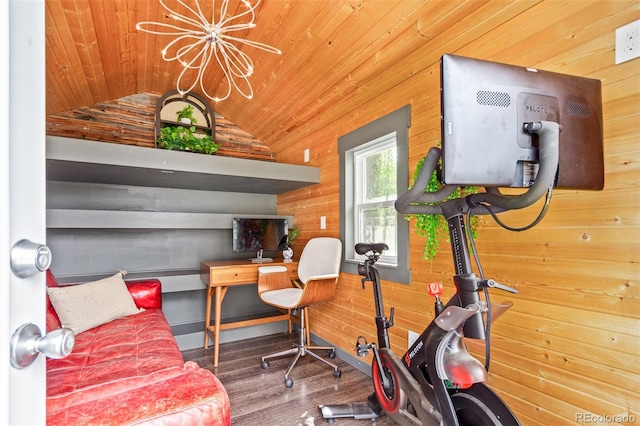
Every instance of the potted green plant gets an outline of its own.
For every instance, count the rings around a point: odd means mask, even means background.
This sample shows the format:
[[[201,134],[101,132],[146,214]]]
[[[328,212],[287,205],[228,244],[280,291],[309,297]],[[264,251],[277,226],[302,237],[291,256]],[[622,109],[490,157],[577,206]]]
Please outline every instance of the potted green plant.
[[[283,256],[285,262],[291,262],[294,253],[291,247],[294,241],[299,235],[299,229],[295,225],[288,231],[287,240],[287,249],[283,250]]]
[[[294,225],[289,231],[288,234],[288,241],[287,239],[288,246],[291,246],[296,238],[298,237],[300,232],[297,226]]]
[[[193,117],[194,107],[191,105],[187,105],[181,110],[176,113],[177,117],[177,121],[186,124],[197,124],[197,120]]]
[[[440,247],[441,240],[443,235],[447,235],[448,241],[448,230],[447,223],[443,215],[410,214],[405,216],[407,221],[415,220],[415,227],[418,235],[426,237],[425,244],[423,248],[423,259],[428,260],[434,259]],[[435,169],[424,192],[435,192],[442,186],[437,176]],[[478,188],[474,187],[465,187],[464,190],[457,188],[447,199],[459,198],[463,194],[478,193]],[[468,225],[475,239],[478,221],[477,217],[472,217],[471,221]],[[414,183],[424,163],[424,156],[417,164],[413,176]]]
[[[212,155],[217,151],[220,145],[214,142],[210,136],[204,133],[197,133],[195,127],[173,126],[167,126],[160,129],[160,135],[157,142],[159,146],[165,149],[187,151]]]

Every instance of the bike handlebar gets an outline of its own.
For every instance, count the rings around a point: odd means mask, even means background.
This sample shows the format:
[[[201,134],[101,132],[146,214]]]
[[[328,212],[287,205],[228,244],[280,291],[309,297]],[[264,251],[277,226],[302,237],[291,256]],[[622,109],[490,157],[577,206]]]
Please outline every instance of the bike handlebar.
[[[433,147],[428,151],[421,170],[413,186],[396,200],[395,207],[398,212],[408,214],[443,214],[448,217],[469,212],[474,215],[491,213],[488,206],[495,212],[525,208],[534,203],[543,196],[554,183],[558,166],[559,156],[559,136],[560,128],[558,123],[546,121],[534,123],[524,123],[524,128],[527,133],[537,133],[539,137],[539,169],[534,182],[522,195],[502,195],[497,188],[487,188],[485,193],[471,194],[466,197],[445,201],[447,197],[455,191],[458,185],[445,185],[435,192],[424,192],[442,154],[439,148]]]

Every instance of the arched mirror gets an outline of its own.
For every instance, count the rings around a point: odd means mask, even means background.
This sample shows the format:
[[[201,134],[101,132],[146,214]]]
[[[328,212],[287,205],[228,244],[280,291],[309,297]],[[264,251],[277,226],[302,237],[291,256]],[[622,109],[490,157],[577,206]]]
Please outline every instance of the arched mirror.
[[[156,140],[156,148],[161,136],[162,129],[166,127],[177,127],[181,126],[187,128],[192,129],[195,134],[205,135],[210,137],[213,142],[215,139],[215,113],[206,101],[200,96],[194,93],[180,94],[177,90],[173,90],[164,94],[157,102],[156,113],[156,124],[155,128]]]

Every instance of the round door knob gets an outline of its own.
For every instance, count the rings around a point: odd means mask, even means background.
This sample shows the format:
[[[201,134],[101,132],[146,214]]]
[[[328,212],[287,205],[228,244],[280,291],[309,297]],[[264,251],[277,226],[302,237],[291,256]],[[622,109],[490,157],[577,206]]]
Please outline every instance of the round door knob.
[[[33,242],[29,240],[24,239],[17,242],[11,249],[11,269],[16,276],[22,278],[26,278],[40,272],[46,271],[49,267],[52,259],[51,250],[46,245]]]
[[[10,360],[13,367],[21,369],[31,365],[40,352],[49,358],[58,359],[64,358],[71,353],[75,344],[75,334],[70,328],[62,328],[54,330],[44,336],[42,336],[39,328],[35,324],[30,323],[20,326],[14,333],[11,340],[10,349]]]

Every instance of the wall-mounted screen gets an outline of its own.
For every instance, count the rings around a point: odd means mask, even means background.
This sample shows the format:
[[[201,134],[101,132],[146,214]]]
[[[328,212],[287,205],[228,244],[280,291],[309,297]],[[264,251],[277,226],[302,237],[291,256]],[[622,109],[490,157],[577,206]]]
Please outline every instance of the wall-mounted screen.
[[[233,252],[257,252],[261,250],[268,251],[286,250],[287,246],[288,224],[287,218],[234,218],[232,227],[233,231]]]
[[[552,121],[560,124],[559,147],[559,162],[556,187],[563,188],[600,190],[604,185],[604,168],[601,81],[594,79],[563,74],[445,54],[441,60],[441,95],[443,167],[443,183],[464,186],[504,187],[526,187],[532,184],[538,168],[537,136],[525,133],[523,126],[525,122]]]

